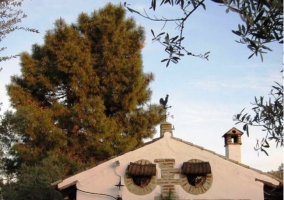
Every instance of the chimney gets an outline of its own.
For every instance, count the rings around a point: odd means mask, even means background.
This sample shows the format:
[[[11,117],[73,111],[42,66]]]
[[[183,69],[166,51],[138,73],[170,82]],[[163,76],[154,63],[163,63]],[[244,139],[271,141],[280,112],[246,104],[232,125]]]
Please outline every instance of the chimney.
[[[170,132],[172,136],[173,132],[172,134],[173,127],[172,129],[172,124],[168,122],[164,122],[160,124],[160,137],[164,137],[164,133],[166,132]]]
[[[243,133],[243,132],[234,127],[231,129],[223,135],[225,143],[225,154],[227,158],[240,162],[241,162],[241,145],[242,145],[241,141],[241,137]]]

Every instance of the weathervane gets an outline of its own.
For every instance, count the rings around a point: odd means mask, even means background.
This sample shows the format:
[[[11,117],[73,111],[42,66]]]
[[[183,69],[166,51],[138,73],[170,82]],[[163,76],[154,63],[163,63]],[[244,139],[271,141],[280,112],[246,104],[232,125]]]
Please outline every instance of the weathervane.
[[[162,105],[164,110],[165,120],[166,122],[167,117],[169,114],[168,112],[167,114],[167,109],[173,107],[171,106],[167,106],[169,95],[167,94],[165,98],[166,99],[160,98],[160,101],[159,101],[161,105]],[[171,117],[173,118],[173,114]]]

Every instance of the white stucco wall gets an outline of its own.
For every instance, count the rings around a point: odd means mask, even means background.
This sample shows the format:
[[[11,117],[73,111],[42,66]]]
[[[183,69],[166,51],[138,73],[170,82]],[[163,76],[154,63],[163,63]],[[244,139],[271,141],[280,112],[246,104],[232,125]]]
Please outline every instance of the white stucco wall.
[[[122,183],[124,186],[124,177],[125,171],[130,162],[134,162],[144,158],[154,163],[154,159],[160,159],[171,158],[175,159],[175,168],[180,168],[183,163],[191,159],[199,159],[210,163],[213,176],[213,182],[211,187],[206,193],[198,195],[193,195],[188,193],[180,186],[176,184],[175,189],[181,200],[182,199],[252,199],[259,200],[263,199],[263,183],[255,181],[255,178],[264,180],[276,185],[278,181],[266,175],[233,162],[225,159],[225,156],[221,156],[207,150],[202,149],[190,144],[172,138],[170,133],[166,133],[163,138],[136,150],[132,151],[108,161],[100,165],[80,173],[64,180],[58,185],[59,189],[64,187],[72,182],[77,181],[76,185],[78,189],[94,193],[101,193],[116,196],[116,188],[114,185],[118,184],[119,178],[116,174],[122,175]],[[150,200],[161,193],[161,188],[158,184],[155,189],[148,195],[135,195],[129,192],[126,187],[123,187],[122,195],[124,200]],[[111,197],[84,193],[77,190],[77,200],[90,200],[92,199],[103,200],[113,199]],[[113,164],[117,160],[119,160],[120,166],[116,167],[116,171]],[[157,164],[157,179],[161,177],[160,170]]]
[[[227,145],[225,148],[225,153],[226,157],[230,158],[231,159],[236,161],[241,162],[241,145],[237,144],[229,144],[231,145]]]

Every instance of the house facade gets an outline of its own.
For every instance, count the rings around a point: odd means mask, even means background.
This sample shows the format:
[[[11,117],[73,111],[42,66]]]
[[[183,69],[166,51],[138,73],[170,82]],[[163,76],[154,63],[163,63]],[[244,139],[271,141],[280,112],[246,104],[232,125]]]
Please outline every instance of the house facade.
[[[268,174],[252,168],[241,163],[241,140],[242,132],[235,128],[231,129],[223,135],[225,142],[225,148],[226,156],[221,155],[189,142],[174,137],[172,131],[172,125],[166,122],[160,125],[160,137],[152,141],[137,149],[111,159],[97,166],[69,177],[54,184],[64,194],[65,199],[90,200],[96,199],[97,200],[119,199],[130,200],[163,200],[170,196],[170,199],[180,200],[199,199],[251,199],[260,200],[265,199],[265,195],[264,188],[269,186],[273,189],[282,184],[281,181]]]

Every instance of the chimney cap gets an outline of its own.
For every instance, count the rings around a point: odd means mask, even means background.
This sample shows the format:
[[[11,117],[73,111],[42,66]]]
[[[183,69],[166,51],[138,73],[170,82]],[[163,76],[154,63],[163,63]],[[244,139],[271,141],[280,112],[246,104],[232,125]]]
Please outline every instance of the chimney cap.
[[[243,135],[243,132],[238,129],[234,127],[232,128],[223,135],[222,137],[226,137],[226,135]]]

